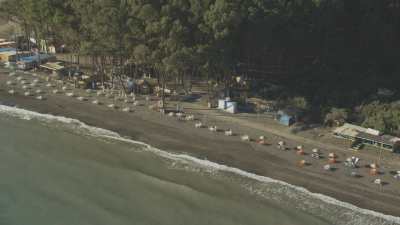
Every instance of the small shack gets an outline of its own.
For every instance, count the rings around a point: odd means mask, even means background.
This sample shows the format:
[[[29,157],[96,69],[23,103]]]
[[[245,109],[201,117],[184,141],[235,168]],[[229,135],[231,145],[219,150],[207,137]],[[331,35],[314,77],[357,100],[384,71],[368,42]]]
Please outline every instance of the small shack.
[[[228,112],[234,114],[238,112],[237,107],[237,102],[229,100],[231,99],[229,98],[225,98],[227,99],[222,99],[218,100],[218,109],[223,110],[226,112]]]
[[[290,126],[299,121],[300,117],[301,117],[302,111],[298,109],[289,107],[289,108],[279,110],[276,114],[276,120],[281,124],[286,126]]]

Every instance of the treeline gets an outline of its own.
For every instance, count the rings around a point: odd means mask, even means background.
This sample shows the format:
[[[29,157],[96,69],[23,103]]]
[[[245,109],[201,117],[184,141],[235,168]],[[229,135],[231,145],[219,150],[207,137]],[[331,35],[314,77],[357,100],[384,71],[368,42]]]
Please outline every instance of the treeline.
[[[117,65],[133,65],[132,77],[145,72],[154,74],[162,80],[174,79],[179,83],[196,78],[212,80],[228,86],[232,75],[242,75],[254,79],[273,82],[286,88],[277,98],[284,99],[302,97],[306,100],[307,109],[316,113],[321,120],[335,107],[353,113],[356,106],[368,105],[371,101],[389,103],[398,95],[383,100],[375,98],[378,88],[388,88],[398,93],[400,65],[400,2],[396,0],[193,0],[5,0],[0,6],[0,11],[2,16],[19,24],[27,36],[34,36],[39,39],[65,44],[71,52],[92,56],[94,66],[102,76],[106,75],[103,68],[110,63]],[[268,98],[270,93],[258,91],[263,89],[263,82],[258,82],[253,94]]]

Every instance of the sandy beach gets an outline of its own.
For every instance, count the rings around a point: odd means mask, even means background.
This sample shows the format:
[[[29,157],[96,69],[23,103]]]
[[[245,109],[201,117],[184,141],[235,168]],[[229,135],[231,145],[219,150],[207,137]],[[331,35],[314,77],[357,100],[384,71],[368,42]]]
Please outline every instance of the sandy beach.
[[[139,100],[144,104],[140,106],[132,106],[134,112],[128,113],[106,107],[112,100],[98,98],[104,105],[95,105],[90,102],[96,97],[87,96],[88,101],[80,101],[62,94],[50,94],[51,89],[45,89],[43,80],[41,86],[45,100],[41,101],[31,97],[24,96],[23,91],[15,87],[17,93],[12,95],[8,93],[10,87],[5,84],[11,79],[3,69],[0,73],[0,102],[14,104],[21,108],[43,113],[74,118],[90,125],[107,129],[138,141],[144,142],[163,150],[178,153],[182,153],[244,170],[255,174],[269,177],[287,182],[291,184],[303,187],[315,193],[320,193],[357,206],[395,216],[400,216],[400,182],[392,178],[391,171],[396,170],[397,163],[389,160],[386,166],[380,169],[384,173],[378,177],[388,183],[380,187],[372,182],[376,177],[368,175],[368,169],[364,166],[372,161],[374,157],[367,154],[361,156],[363,160],[361,166],[358,170],[362,177],[356,178],[349,176],[342,163],[333,166],[338,169],[334,171],[325,171],[321,168],[327,163],[327,159],[314,160],[309,155],[301,156],[297,155],[294,150],[284,151],[276,149],[276,144],[281,138],[274,134],[249,126],[215,116],[211,113],[205,113],[200,110],[192,110],[194,115],[208,125],[216,125],[222,129],[232,129],[238,136],[226,136],[221,132],[211,132],[207,129],[194,129],[194,121],[180,121],[175,118],[150,110],[144,100]],[[244,142],[240,140],[240,134],[247,134],[255,138],[263,134],[272,145],[268,146],[262,146],[252,142]],[[303,145],[309,154],[315,146],[309,143],[303,143],[289,139],[285,139],[289,146]],[[331,150],[323,152],[325,156],[332,151],[338,155],[341,162],[353,154],[350,152]],[[311,165],[300,168],[297,163],[302,159],[307,160]],[[84,90],[73,90],[79,96],[87,95]]]

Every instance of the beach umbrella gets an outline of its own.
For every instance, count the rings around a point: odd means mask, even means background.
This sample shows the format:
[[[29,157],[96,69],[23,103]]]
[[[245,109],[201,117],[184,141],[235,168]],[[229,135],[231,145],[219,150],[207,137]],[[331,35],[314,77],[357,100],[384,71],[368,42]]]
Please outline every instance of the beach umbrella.
[[[6,84],[9,85],[14,85],[17,84],[13,81],[7,81]]]
[[[305,160],[300,160],[298,164],[300,167],[306,166],[307,165],[307,161]]]
[[[241,138],[242,141],[250,141],[250,136],[248,135],[242,135]]]
[[[210,126],[209,129],[209,130],[213,132],[217,132],[218,129],[216,125],[212,125],[214,126]]]
[[[397,171],[395,175],[394,176],[395,179],[400,180],[400,171]]]
[[[321,157],[318,149],[314,148],[312,151],[311,157],[317,159],[319,159]]]
[[[130,107],[126,107],[121,110],[124,112],[131,112],[132,111]]]
[[[81,97],[77,97],[77,100],[82,101],[86,101],[87,99],[85,97],[79,96]]]
[[[97,91],[96,95],[97,93],[97,96],[104,96],[105,94],[106,93],[102,90],[98,91]]]
[[[107,107],[114,109],[116,108],[115,104],[109,104]]]
[[[345,166],[350,167],[356,168],[358,166],[358,162],[361,160],[359,158],[352,156],[354,157],[347,158],[345,164]]]
[[[187,115],[185,119],[188,121],[194,121],[195,120],[195,116],[193,115],[188,115],[188,117]]]
[[[301,148],[300,150],[299,148],[296,152],[296,154],[301,155],[305,155],[305,151]]]
[[[133,103],[133,100],[126,98],[125,100],[124,98],[124,103],[129,103],[127,104],[132,103]]]
[[[328,164],[326,165],[324,165],[323,169],[327,171],[333,170],[332,169],[332,167]]]
[[[183,113],[179,112],[177,113],[176,114],[177,119],[178,118],[181,118],[185,115]]]
[[[328,158],[328,162],[332,164],[336,163],[336,159],[337,157],[335,153],[329,153]]]
[[[371,168],[369,173],[371,176],[375,176],[378,175],[378,170],[375,168]]]
[[[279,150],[280,149],[286,150],[284,149],[286,149],[285,144],[285,142],[283,141],[279,141],[277,146]]]
[[[358,175],[359,174],[355,171],[352,171],[350,175],[353,177],[357,177]]]
[[[265,136],[260,136],[257,142],[258,144],[263,145],[267,144]]]
[[[195,128],[202,128],[203,126],[204,125],[200,122],[198,122],[195,124]]]
[[[373,183],[375,184],[382,185],[382,180],[380,179],[375,179]]]
[[[233,134],[232,130],[230,129],[229,129],[224,132],[226,136],[232,136]]]

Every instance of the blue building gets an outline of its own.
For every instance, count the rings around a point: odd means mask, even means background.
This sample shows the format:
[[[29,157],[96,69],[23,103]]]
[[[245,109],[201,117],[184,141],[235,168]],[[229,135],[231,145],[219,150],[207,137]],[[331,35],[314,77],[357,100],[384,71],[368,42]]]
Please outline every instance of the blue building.
[[[55,60],[56,58],[54,55],[41,53],[36,55],[24,57],[19,58],[19,60],[17,63],[17,68],[24,70],[32,69],[33,68],[40,65],[38,64],[41,63],[45,63],[52,60]]]
[[[290,126],[297,122],[298,122],[299,117],[300,113],[300,110],[292,109],[286,109],[284,110],[279,110],[277,113],[276,118],[279,123],[286,126]]]
[[[0,48],[0,52],[6,52],[15,51],[16,53],[16,48]]]

